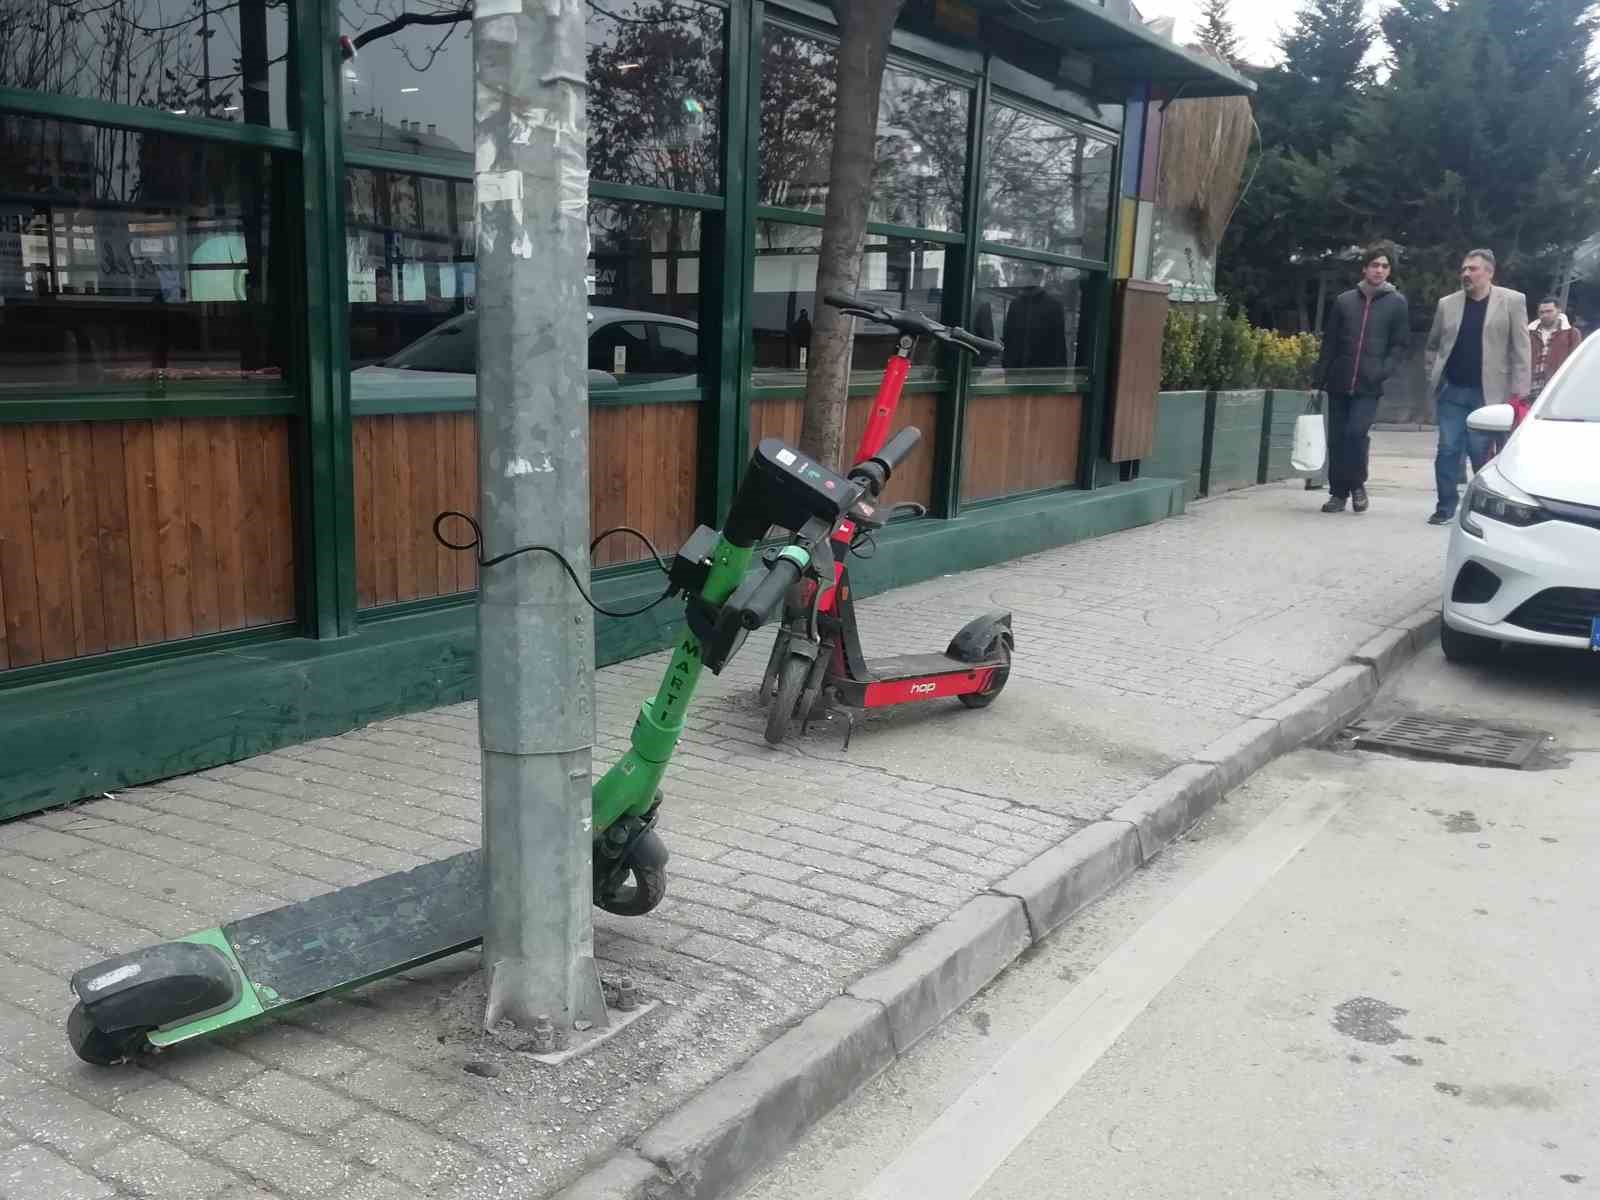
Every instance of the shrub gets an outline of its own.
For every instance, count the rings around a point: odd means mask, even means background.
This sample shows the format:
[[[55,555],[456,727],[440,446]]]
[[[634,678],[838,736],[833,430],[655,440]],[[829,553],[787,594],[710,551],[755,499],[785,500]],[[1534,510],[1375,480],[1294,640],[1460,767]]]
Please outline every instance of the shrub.
[[[1320,348],[1320,340],[1313,334],[1288,335],[1251,327],[1241,313],[1230,317],[1202,314],[1198,309],[1174,307],[1167,319],[1162,346],[1162,390],[1238,390],[1256,388],[1309,390]]]

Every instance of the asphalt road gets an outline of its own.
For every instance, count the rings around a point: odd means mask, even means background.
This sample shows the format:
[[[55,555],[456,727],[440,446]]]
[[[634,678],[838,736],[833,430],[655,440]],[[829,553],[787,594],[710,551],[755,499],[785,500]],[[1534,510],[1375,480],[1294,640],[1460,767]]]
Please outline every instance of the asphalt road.
[[[1464,767],[1355,750],[1345,741],[1281,759],[1234,793],[1192,835],[1012,969],[745,1190],[744,1200],[1002,1200],[1063,1197],[1414,1197],[1491,1198],[1600,1195],[1600,870],[1600,659],[1511,652],[1492,668],[1454,668],[1434,649],[1384,689],[1367,719],[1411,713],[1494,721],[1541,737],[1533,770]]]

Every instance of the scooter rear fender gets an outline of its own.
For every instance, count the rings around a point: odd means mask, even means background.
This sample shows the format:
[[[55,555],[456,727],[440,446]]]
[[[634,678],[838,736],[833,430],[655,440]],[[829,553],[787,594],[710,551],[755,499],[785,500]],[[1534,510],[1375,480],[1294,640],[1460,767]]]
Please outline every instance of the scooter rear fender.
[[[985,661],[987,650],[999,633],[1010,634],[1012,626],[1012,615],[1009,611],[995,610],[975,619],[962,628],[952,639],[946,651],[948,656],[962,662],[975,663]]]
[[[150,946],[85,967],[72,976],[69,984],[98,1028],[106,1032],[157,1028],[231,1007],[239,998],[242,980],[227,956],[214,946],[191,942],[170,942]]]

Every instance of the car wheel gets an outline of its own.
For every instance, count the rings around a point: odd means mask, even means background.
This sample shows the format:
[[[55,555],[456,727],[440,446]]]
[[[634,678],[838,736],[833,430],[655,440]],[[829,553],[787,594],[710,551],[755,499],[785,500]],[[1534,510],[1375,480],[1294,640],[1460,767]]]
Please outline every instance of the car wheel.
[[[1461,664],[1484,663],[1497,657],[1502,644],[1497,640],[1463,632],[1452,628],[1441,614],[1440,638],[1441,648],[1447,660]]]

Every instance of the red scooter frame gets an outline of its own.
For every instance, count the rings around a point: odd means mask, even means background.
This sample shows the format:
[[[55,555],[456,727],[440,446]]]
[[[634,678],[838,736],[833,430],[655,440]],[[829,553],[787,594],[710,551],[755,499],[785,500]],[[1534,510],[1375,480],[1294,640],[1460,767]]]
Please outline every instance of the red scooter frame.
[[[791,589],[761,688],[762,701],[770,704],[765,738],[779,745],[796,716],[805,725],[818,713],[818,702],[827,699],[825,714],[844,718],[846,748],[853,728],[852,709],[872,709],[951,696],[972,708],[987,707],[1006,684],[1014,644],[1010,612],[992,611],[974,620],[957,633],[943,653],[910,654],[869,661],[862,652],[846,560],[856,545],[902,508],[923,513],[922,505],[900,505],[886,513],[867,502],[839,520],[824,547],[818,547],[807,574]],[[824,301],[850,314],[895,327],[902,337],[887,365],[851,471],[872,481],[870,493],[875,501],[900,461],[916,447],[922,434],[914,426],[888,436],[919,335],[929,335],[972,353],[1000,354],[1001,344],[934,322],[919,313],[890,310],[851,295],[829,294]]]

